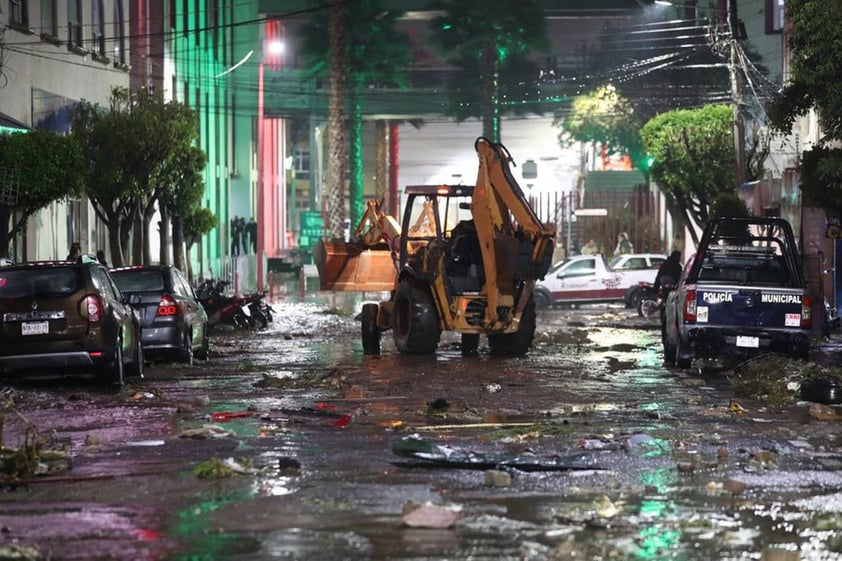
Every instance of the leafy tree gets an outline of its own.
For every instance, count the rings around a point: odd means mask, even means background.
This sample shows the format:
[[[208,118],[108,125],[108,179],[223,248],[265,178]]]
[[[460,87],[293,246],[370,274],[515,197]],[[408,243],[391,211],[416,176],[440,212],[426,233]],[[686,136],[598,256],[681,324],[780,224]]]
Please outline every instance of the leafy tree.
[[[10,242],[25,229],[28,218],[52,202],[80,195],[83,187],[84,165],[78,145],[70,138],[45,131],[34,130],[27,132],[0,136],[0,257],[9,257]]]
[[[386,10],[381,0],[359,0],[352,3],[339,3],[324,11],[317,12],[302,28],[302,50],[311,62],[310,69],[314,74],[322,74],[329,70],[331,79],[331,103],[329,121],[329,172],[328,189],[344,189],[344,173],[330,173],[331,166],[343,169],[350,167],[350,200],[351,222],[354,226],[361,219],[363,211],[363,188],[362,119],[364,90],[372,87],[405,86],[405,72],[410,62],[408,37],[397,28],[397,20],[403,12]],[[332,237],[342,236],[344,229],[344,213],[335,215],[344,209],[342,192],[328,195],[329,221]],[[348,115],[347,134],[351,157],[346,156],[344,145],[346,97],[350,111]],[[326,35],[332,39],[328,42],[323,41]]]
[[[801,0],[787,3],[787,11],[792,27],[788,45],[791,53],[790,80],[774,101],[770,109],[771,122],[775,128],[785,133],[791,131],[797,117],[804,116],[814,107],[817,111],[823,134],[817,145],[803,153],[800,168],[801,189],[806,203],[825,210],[831,216],[842,216],[842,150],[837,145],[842,139],[842,67],[839,63],[839,46],[842,42],[842,12],[837,4],[819,0]]]
[[[183,271],[187,271],[187,262],[185,250],[184,218],[194,213],[201,204],[205,188],[202,172],[205,168],[207,161],[206,154],[199,148],[194,146],[176,154],[172,160],[168,179],[171,185],[177,185],[179,189],[167,189],[162,192],[160,200],[162,222],[161,233],[161,250],[160,263],[166,263],[169,256],[169,238],[166,234],[170,229],[166,227],[168,219],[171,220],[173,259],[176,266]]]
[[[74,114],[72,134],[81,144],[88,166],[85,190],[97,214],[109,229],[109,243],[114,264],[118,266],[126,263],[130,233],[134,242],[131,254],[133,263],[145,263],[150,261],[148,240],[145,234],[160,199],[183,187],[175,182],[183,172],[178,169],[178,163],[190,159],[179,159],[179,155],[190,150],[197,136],[197,124],[195,114],[188,106],[177,102],[165,102],[162,94],[143,89],[132,94],[126,88],[113,88],[108,111],[103,111],[99,106],[82,101]]]
[[[194,279],[192,268],[191,249],[203,236],[211,232],[218,224],[218,219],[214,213],[209,209],[202,207],[192,207],[188,213],[183,216],[182,224],[185,240],[186,254],[186,263],[187,267],[185,270],[191,280]]]
[[[750,218],[752,215],[745,202],[736,192],[723,192],[718,195],[711,206],[710,213],[710,219],[714,219],[722,217],[735,218]]]
[[[644,150],[654,158],[654,163],[650,170],[652,177],[674,204],[673,210],[681,217],[680,222],[702,226],[708,221],[710,204],[723,192],[735,192],[736,162],[733,140],[733,113],[730,107],[723,105],[714,105],[692,110],[680,109],[663,113],[649,120],[640,131]],[[695,228],[690,228],[692,239],[698,244],[698,236]]]
[[[500,119],[502,111],[521,114],[531,111],[539,112],[538,101],[538,67],[526,57],[531,51],[549,51],[542,1],[536,0],[521,0],[515,8],[509,0],[490,0],[483,2],[467,2],[460,0],[441,0],[430,7],[443,13],[430,21],[431,38],[446,60],[458,68],[456,74],[448,85],[448,102],[447,113],[460,121],[473,117],[482,118],[484,136],[496,142],[500,141]]]
[[[625,98],[611,84],[597,88],[588,94],[574,98],[570,104],[556,111],[552,125],[561,129],[558,140],[563,147],[572,145],[574,141],[588,144],[593,143],[602,145],[610,153],[625,153],[629,155],[634,166],[645,167],[640,137],[640,124],[636,118],[631,103]]]

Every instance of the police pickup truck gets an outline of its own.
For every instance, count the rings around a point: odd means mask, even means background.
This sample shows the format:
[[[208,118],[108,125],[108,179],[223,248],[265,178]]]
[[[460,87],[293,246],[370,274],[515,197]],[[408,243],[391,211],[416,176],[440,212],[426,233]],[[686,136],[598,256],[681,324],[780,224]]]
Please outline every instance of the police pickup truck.
[[[739,358],[766,352],[779,352],[793,357],[806,359],[809,351],[809,332],[811,325],[811,303],[790,223],[780,218],[722,218],[711,221],[706,227],[696,254],[687,263],[676,289],[669,294],[663,318],[662,333],[665,363],[687,368],[695,358]]]

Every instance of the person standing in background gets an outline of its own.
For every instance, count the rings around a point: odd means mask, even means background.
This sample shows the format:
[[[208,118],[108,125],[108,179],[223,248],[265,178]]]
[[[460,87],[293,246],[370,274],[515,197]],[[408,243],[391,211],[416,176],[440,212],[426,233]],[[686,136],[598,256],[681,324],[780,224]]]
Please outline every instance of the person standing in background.
[[[241,249],[240,254],[247,254],[249,245],[246,219],[243,217],[239,217],[239,225],[240,237]]]
[[[106,258],[105,253],[102,249],[98,249],[96,253],[97,260],[106,267],[108,267],[108,264]]]
[[[627,254],[632,253],[634,250],[633,246],[629,239],[627,232],[621,232],[618,236],[618,242],[613,254],[615,256]]]
[[[584,255],[593,255],[599,252],[597,247],[593,238],[591,238],[582,249],[581,254]]]
[[[248,236],[249,243],[251,248],[251,252],[257,254],[257,224],[254,218],[252,216],[246,226],[246,229]]]
[[[231,228],[230,237],[231,235],[231,256],[239,256],[240,252],[241,240],[241,234],[240,221],[239,217],[235,215],[230,222]]]
[[[70,247],[69,252],[65,260],[68,261],[76,261],[81,255],[81,244],[78,242],[73,242]]]

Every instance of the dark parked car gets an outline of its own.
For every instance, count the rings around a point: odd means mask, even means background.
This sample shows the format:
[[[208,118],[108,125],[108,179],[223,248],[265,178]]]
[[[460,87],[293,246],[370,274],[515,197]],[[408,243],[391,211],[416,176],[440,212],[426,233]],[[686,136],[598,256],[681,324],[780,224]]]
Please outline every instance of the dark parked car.
[[[173,358],[189,364],[193,363],[194,357],[205,360],[208,354],[207,315],[190,284],[180,270],[172,266],[131,266],[111,269],[111,274],[123,293],[129,295],[141,315],[143,347],[148,357]]]
[[[72,371],[91,371],[109,382],[123,383],[124,374],[142,376],[144,359],[141,338],[140,316],[121,292],[104,266],[91,257],[84,256],[75,261],[35,262],[7,265],[0,269],[0,370],[5,374],[27,371],[62,374]]]

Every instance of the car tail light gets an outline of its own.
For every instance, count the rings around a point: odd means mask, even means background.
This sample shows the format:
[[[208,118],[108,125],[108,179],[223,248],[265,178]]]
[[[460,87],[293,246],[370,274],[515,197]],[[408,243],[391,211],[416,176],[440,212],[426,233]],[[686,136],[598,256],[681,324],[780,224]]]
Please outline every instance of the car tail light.
[[[162,296],[158,306],[156,316],[174,316],[178,314],[178,308],[176,303],[174,299],[170,296],[166,294]]]
[[[801,328],[810,328],[812,325],[811,307],[812,305],[811,297],[808,295],[803,295],[802,298],[801,321]]]
[[[684,308],[684,322],[695,322],[696,320],[697,307],[696,296],[696,290],[689,290],[685,293]]]
[[[82,307],[81,314],[88,319],[89,322],[96,323],[102,320],[103,310],[102,301],[98,295],[94,294],[89,294],[82,300],[81,307]]]

